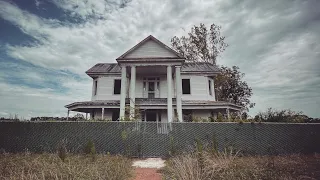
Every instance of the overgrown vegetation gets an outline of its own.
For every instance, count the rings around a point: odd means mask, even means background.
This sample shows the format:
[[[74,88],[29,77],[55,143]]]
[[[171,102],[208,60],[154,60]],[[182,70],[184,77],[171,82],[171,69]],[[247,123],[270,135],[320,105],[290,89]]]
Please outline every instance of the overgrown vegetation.
[[[290,110],[291,109],[277,110],[272,108],[268,108],[267,110],[263,112],[259,112],[254,118],[254,121],[263,122],[280,122],[297,123],[301,123],[305,122],[309,119],[308,116],[304,115],[303,114],[302,112],[298,112]]]
[[[89,140],[84,149],[84,153],[88,155],[90,155],[90,156],[92,159],[93,162],[96,158],[96,151],[95,146],[92,140]]]
[[[58,146],[58,150],[56,151],[58,151],[58,155],[60,159],[64,162],[65,162],[65,160],[67,157],[67,151],[66,144],[65,140],[64,140],[60,142]]]
[[[320,179],[320,155],[316,154],[312,155],[302,155],[272,156],[254,156],[250,157],[244,156],[240,156],[232,150],[231,151],[226,149],[224,152],[213,153],[207,150],[202,152],[196,151],[192,153],[185,153],[171,158],[167,161],[166,166],[162,171],[164,178],[170,180],[216,180],[248,180],[246,179],[255,180],[261,180],[277,179],[281,180],[286,179]]]
[[[74,179],[85,180],[89,179],[96,180],[100,179],[117,180],[131,179],[133,171],[131,165],[131,160],[121,156],[97,155],[96,161],[92,161],[90,157],[79,155],[68,155],[64,162],[55,154],[34,154],[23,153],[19,154],[0,154],[0,179],[6,179],[10,180],[21,179]]]
[[[129,106],[131,105],[127,105],[125,108],[125,118],[124,116],[121,120],[120,118],[120,121],[140,121],[141,119],[141,110],[139,106],[135,105],[135,107],[133,108]],[[132,114],[131,115],[131,110],[134,113]]]

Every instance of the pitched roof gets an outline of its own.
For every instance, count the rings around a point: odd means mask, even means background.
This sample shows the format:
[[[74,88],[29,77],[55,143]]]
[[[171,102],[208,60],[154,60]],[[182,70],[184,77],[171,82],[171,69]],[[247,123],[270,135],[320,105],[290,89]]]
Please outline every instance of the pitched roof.
[[[219,68],[215,65],[210,63],[200,62],[192,63],[188,62],[190,63],[184,63],[181,68],[181,72],[184,73],[206,73],[204,72],[211,73],[217,73],[219,72]],[[119,65],[116,63],[99,63],[95,65],[85,72],[89,75],[92,74],[105,73],[109,74],[116,73],[116,74],[121,73],[121,69]]]
[[[177,56],[176,59],[185,59],[184,57],[179,54],[171,48],[166,45],[159,40],[154,37],[151,35],[150,35],[144,39],[133,47],[116,59],[117,60],[123,60],[127,59],[125,57],[129,54],[137,49],[147,42],[149,40],[151,40],[155,42],[164,48],[171,52]],[[147,58],[150,59],[150,58],[151,57]],[[130,59],[132,59],[131,57]]]
[[[184,63],[181,68],[181,71],[184,72],[219,72],[219,68],[215,65],[211,63],[203,62],[191,62],[187,63]]]

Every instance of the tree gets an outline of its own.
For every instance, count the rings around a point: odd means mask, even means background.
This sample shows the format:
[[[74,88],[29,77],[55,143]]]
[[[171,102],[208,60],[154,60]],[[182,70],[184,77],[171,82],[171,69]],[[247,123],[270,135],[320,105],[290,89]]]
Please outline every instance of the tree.
[[[297,123],[301,123],[307,121],[308,121],[309,117],[303,114],[303,112],[298,112],[290,110],[291,109],[278,110],[270,108],[267,109],[267,110],[263,112],[259,112],[254,118],[255,121],[264,122],[280,122]]]
[[[228,47],[228,44],[224,42],[225,37],[220,34],[221,27],[214,24],[210,25],[210,30],[203,24],[201,22],[199,26],[193,26],[187,36],[178,37],[174,36],[171,40],[172,48],[187,59],[187,61],[196,62],[205,62],[213,64],[216,64],[216,60],[219,55]],[[240,72],[239,67],[235,66],[230,68],[222,66],[218,68],[220,68],[221,74],[215,77],[215,87],[217,99],[223,101],[230,101],[238,105],[244,106],[242,107],[247,110],[255,105],[254,103],[251,103],[249,98],[252,96],[252,89],[248,85],[243,79],[245,74]]]
[[[191,32],[188,33],[188,37],[184,36],[180,37],[174,36],[171,40],[172,46],[177,52],[183,56],[189,61],[204,62],[208,62],[216,65],[216,60],[217,56],[225,50],[228,44],[224,42],[225,37],[220,34],[221,27],[214,24],[210,25],[210,30],[209,33],[205,25],[201,23],[199,26],[194,26],[191,28]]]
[[[79,113],[78,113],[73,117],[77,120],[83,120],[84,119],[84,115]]]
[[[242,80],[245,74],[239,71],[239,67],[235,66],[234,65],[231,69],[225,66],[221,66],[220,69],[221,73],[220,74],[216,76],[215,81],[216,99],[218,100],[232,102],[236,104],[244,107],[248,109],[254,107],[255,103],[251,103],[249,98],[252,96],[252,88],[248,86],[246,82]]]

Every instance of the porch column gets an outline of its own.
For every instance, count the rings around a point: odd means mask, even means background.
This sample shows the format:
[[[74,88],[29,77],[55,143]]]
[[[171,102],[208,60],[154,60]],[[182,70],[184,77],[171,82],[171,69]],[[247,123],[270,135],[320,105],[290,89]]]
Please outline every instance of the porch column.
[[[214,82],[215,80],[213,77],[212,82],[212,95],[214,99],[214,101],[216,101],[216,97],[215,88]]]
[[[135,94],[136,78],[136,68],[135,66],[131,66],[131,72],[130,89],[130,119],[134,119],[135,113]]]
[[[126,66],[122,66],[121,69],[121,86],[120,103],[120,112],[119,117],[120,119],[124,119],[125,113],[125,106],[126,90]]]
[[[167,92],[167,111],[168,121],[169,123],[172,122],[172,68],[171,66],[167,66],[167,89],[168,87]]]
[[[88,113],[86,113],[86,121],[87,119]]]
[[[67,113],[67,122],[69,118],[69,114],[70,110],[68,110]]]
[[[227,108],[226,111],[227,115],[227,119],[230,120],[230,115],[229,108]]]
[[[101,119],[104,120],[104,108],[102,108],[102,110]]]
[[[180,69],[181,71],[181,66],[176,66],[175,70],[176,76],[176,102],[178,118],[179,122],[183,122],[182,115],[182,102],[181,98],[182,94],[182,89],[181,74]]]

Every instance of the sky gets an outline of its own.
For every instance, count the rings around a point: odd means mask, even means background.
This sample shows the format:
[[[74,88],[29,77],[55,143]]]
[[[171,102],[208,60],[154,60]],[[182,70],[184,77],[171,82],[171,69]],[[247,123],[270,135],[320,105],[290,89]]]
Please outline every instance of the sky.
[[[0,116],[5,117],[16,114],[20,117],[25,118],[41,116],[66,116],[67,112],[65,105],[77,101],[85,101],[91,99],[92,80],[84,72],[97,63],[115,63],[115,59],[150,34],[170,46],[170,39],[174,36],[181,36],[186,35],[192,26],[203,23],[208,26],[213,23],[222,26],[221,32],[229,46],[218,59],[217,64],[231,67],[235,65],[240,67],[241,72],[246,74],[244,80],[253,88],[253,95],[251,101],[257,104],[248,114],[253,115],[270,107],[277,109],[291,109],[297,111],[303,111],[306,115],[320,118],[320,0],[292,0],[270,1],[244,0],[177,0],[173,1],[145,0],[32,0],[0,1]]]

